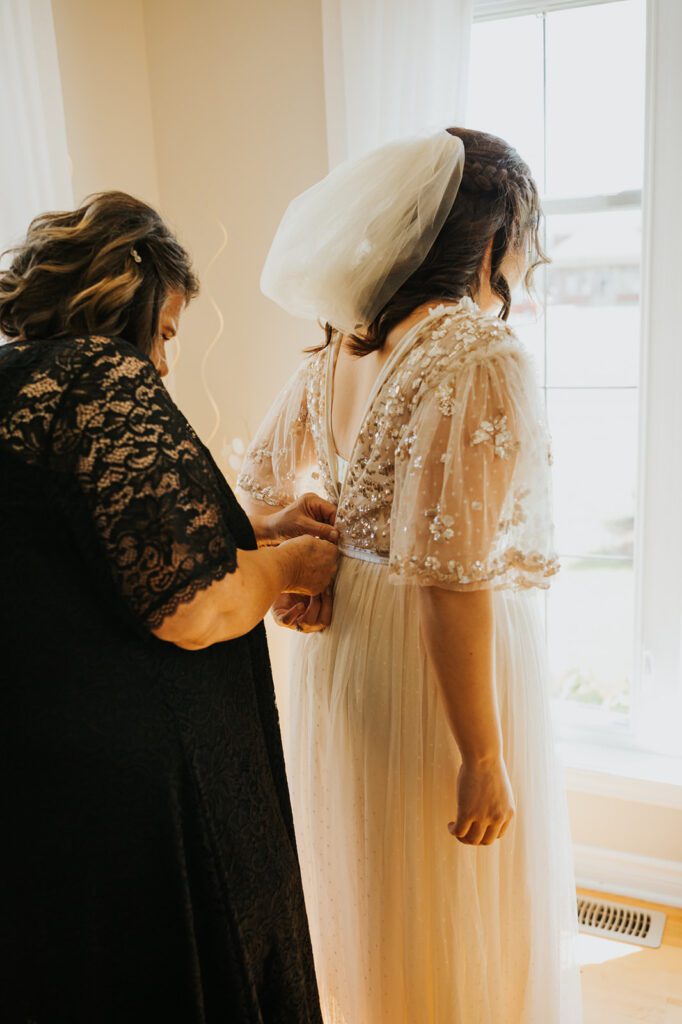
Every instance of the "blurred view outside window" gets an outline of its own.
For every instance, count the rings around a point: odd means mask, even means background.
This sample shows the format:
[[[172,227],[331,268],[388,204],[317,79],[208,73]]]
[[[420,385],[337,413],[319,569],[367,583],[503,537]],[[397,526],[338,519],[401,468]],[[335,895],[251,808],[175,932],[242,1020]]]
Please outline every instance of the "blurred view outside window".
[[[601,724],[625,723],[630,709],[633,676],[635,585],[633,550],[638,430],[638,364],[640,344],[640,264],[642,241],[642,185],[644,142],[645,42],[643,0],[619,1],[538,14],[475,22],[473,36],[468,125],[505,137],[529,163],[543,196],[545,245],[553,263],[537,274],[535,303],[519,289],[510,320],[535,357],[553,438],[556,536],[562,567],[544,601],[554,695],[565,718]]]

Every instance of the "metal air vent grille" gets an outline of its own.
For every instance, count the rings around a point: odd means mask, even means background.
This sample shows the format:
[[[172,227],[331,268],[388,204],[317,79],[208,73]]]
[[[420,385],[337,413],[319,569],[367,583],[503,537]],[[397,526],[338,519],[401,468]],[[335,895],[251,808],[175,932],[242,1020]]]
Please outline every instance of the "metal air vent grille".
[[[656,948],[660,946],[667,915],[660,911],[639,908],[622,903],[583,897],[578,897],[577,905],[579,926],[581,932],[649,947]]]

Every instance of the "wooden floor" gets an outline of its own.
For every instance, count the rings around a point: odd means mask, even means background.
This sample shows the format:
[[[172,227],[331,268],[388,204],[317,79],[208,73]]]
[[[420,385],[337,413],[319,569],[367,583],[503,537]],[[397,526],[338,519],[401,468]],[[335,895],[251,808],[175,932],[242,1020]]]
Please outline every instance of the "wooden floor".
[[[682,1024],[682,909],[670,908],[633,899],[580,889],[581,895],[610,899],[652,909],[662,909],[668,916],[660,949],[648,949],[619,942],[581,934],[579,939],[584,1005],[584,1024]]]

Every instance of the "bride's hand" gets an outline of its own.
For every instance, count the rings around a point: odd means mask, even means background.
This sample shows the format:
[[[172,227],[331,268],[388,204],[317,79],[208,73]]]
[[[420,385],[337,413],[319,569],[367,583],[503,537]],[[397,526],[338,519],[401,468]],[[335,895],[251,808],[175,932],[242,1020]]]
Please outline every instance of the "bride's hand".
[[[304,535],[312,535],[336,544],[339,535],[334,526],[336,511],[336,506],[314,493],[310,492],[303,495],[284,509],[267,517],[257,517],[256,532],[260,543],[273,544]]]
[[[458,774],[458,809],[457,822],[448,824],[449,831],[465,845],[489,845],[504,835],[515,812],[515,802],[506,766],[502,757],[483,764],[463,762]]]
[[[310,597],[298,594],[284,593],[278,597],[271,608],[271,612],[276,623],[286,628],[295,629],[300,632],[318,632],[324,630],[331,622],[333,600],[331,587],[326,589],[322,594],[315,597]]]

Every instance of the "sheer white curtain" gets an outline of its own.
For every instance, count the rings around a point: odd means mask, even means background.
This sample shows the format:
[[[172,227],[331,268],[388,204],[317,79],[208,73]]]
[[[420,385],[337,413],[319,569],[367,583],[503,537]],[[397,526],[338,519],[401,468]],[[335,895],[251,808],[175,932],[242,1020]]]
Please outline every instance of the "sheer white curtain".
[[[0,136],[3,154],[0,163],[0,251],[20,239],[32,217],[48,209],[67,208],[73,204],[58,61],[50,0],[0,0]]]
[[[328,148],[330,167],[398,136],[464,122],[473,0],[322,0]]]

